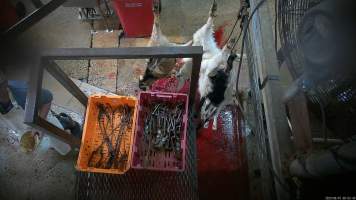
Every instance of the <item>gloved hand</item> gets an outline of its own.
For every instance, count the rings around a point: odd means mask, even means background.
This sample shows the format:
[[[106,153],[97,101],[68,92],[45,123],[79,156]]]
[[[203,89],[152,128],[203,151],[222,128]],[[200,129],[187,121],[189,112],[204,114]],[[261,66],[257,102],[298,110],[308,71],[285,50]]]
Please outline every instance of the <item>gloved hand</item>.
[[[10,100],[8,103],[0,103],[0,113],[3,114],[3,115],[8,113],[14,106]]]

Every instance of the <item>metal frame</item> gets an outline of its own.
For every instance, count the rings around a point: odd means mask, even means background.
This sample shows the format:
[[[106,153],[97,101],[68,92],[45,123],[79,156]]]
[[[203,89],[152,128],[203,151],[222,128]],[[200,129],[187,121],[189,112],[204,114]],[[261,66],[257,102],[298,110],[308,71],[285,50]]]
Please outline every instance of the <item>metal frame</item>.
[[[53,60],[73,60],[96,59],[132,59],[155,58],[193,58],[193,66],[190,79],[191,81],[189,93],[189,110],[192,111],[196,93],[203,51],[202,47],[194,46],[196,47],[146,47],[124,48],[76,48],[50,49],[43,52],[40,58],[40,63],[32,71],[26,102],[25,115],[24,123],[50,134],[53,136],[70,145],[76,147],[80,147],[80,140],[60,129],[38,116],[38,111],[39,99],[42,86],[43,74],[44,68],[57,80],[76,98],[85,106],[87,105],[88,98],[60,68]]]

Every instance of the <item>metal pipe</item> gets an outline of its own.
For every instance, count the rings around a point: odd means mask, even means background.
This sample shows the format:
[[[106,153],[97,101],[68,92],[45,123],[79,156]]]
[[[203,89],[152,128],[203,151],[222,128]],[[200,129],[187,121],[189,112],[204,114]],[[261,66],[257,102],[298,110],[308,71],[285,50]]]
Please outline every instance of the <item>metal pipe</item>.
[[[336,146],[327,150],[320,152],[313,153],[304,159],[297,159],[292,162],[289,168],[291,175],[304,178],[319,178],[336,175],[348,173],[356,173],[356,140],[341,146]]]
[[[339,139],[334,139],[328,138],[326,141],[326,143],[331,144],[340,145],[346,143],[343,140]],[[312,138],[312,142],[315,143],[325,143],[325,139],[323,138]],[[294,140],[294,136],[291,136],[291,140]]]

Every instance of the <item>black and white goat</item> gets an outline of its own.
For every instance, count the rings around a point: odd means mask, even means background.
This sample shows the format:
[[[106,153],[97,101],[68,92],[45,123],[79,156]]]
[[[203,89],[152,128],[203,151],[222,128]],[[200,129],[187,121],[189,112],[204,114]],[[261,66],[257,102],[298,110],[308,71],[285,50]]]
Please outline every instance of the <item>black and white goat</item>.
[[[216,17],[217,5],[215,0],[209,12],[209,17],[207,21],[193,36],[193,46],[202,46],[204,51],[199,76],[199,86],[198,90],[200,94],[201,100],[200,104],[201,108],[201,117],[205,127],[208,125],[209,120],[213,117],[214,121],[212,126],[215,131],[217,127],[217,120],[219,112],[227,105],[234,104],[236,99],[235,96],[236,92],[234,82],[236,81],[233,75],[231,75],[233,71],[233,62],[237,56],[236,54],[231,54],[232,48],[234,43],[234,39],[230,40],[222,50],[218,47],[214,38],[214,20]],[[184,64],[178,74],[179,82],[181,86],[189,77],[192,67],[192,59],[187,58],[183,59]]]

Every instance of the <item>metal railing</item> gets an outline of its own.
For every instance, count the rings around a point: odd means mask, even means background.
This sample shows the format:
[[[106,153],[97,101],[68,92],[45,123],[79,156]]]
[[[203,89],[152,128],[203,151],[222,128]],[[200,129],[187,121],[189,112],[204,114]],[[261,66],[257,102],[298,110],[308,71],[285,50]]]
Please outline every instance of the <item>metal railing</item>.
[[[197,87],[201,61],[203,52],[202,47],[195,47],[147,47],[125,48],[75,48],[53,49],[46,50],[42,53],[38,64],[32,71],[26,102],[25,115],[25,123],[33,127],[48,133],[66,143],[76,147],[80,147],[80,140],[69,134],[63,130],[58,128],[45,120],[38,115],[38,108],[43,76],[43,72],[45,69],[56,79],[63,85],[66,90],[67,90],[86,107],[88,98],[60,68],[54,61],[57,60],[72,60],[95,59],[122,59],[155,58],[193,58],[193,66],[190,79],[191,81],[189,93],[189,110],[192,110]]]

